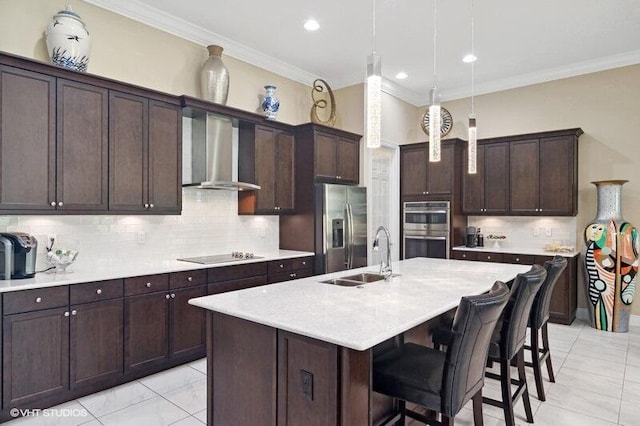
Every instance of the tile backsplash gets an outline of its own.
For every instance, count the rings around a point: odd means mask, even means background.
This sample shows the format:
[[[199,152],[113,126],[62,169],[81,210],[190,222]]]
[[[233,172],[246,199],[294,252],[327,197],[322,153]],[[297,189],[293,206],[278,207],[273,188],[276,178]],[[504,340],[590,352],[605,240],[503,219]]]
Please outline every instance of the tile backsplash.
[[[56,235],[56,248],[76,248],[80,252],[75,266],[90,267],[94,265],[102,267],[121,262],[142,262],[160,258],[164,259],[225,253],[233,251],[252,251],[257,254],[277,251],[279,246],[279,221],[277,216],[238,216],[237,211],[237,193],[232,191],[202,190],[194,188],[183,188],[183,208],[181,216],[102,215],[36,216],[30,215],[0,216],[0,231],[7,232],[19,231],[33,234],[39,242],[37,269],[43,269],[47,266],[44,260],[45,247],[48,235]]]
[[[468,216],[468,225],[482,228],[482,232],[485,237],[484,245],[489,247],[492,243],[485,238],[488,234],[505,235],[506,239],[500,241],[500,245],[505,248],[509,247],[528,248],[544,248],[545,245],[556,244],[577,246],[577,226],[576,217],[519,217],[515,216],[505,217],[492,217]]]

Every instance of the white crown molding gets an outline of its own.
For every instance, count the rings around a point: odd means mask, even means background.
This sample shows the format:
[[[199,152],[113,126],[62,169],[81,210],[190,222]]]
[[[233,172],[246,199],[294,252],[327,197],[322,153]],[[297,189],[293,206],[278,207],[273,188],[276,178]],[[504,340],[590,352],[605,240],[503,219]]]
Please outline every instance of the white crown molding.
[[[476,83],[475,90],[475,95],[481,95],[531,85],[607,70],[636,64],[640,64],[640,50],[636,50],[593,60],[573,64],[569,66],[553,68],[526,74],[510,78],[481,83]],[[448,90],[441,93],[441,100],[446,101],[454,100],[469,97],[471,96],[470,87],[466,86],[460,88]]]
[[[321,77],[262,53],[256,50],[169,14],[135,0],[83,0],[86,2],[142,23],[204,46],[215,44],[223,46],[227,55],[282,76],[306,85],[311,86],[314,80]]]

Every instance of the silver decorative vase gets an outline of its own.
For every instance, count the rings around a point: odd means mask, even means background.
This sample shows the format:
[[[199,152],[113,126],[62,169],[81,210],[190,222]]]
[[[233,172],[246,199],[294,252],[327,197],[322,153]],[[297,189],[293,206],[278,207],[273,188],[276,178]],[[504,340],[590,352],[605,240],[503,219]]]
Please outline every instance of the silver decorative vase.
[[[203,65],[201,71],[201,87],[202,97],[206,100],[225,105],[227,103],[229,83],[229,73],[221,57],[223,50],[222,46],[211,45],[206,47],[210,55]]]
[[[52,63],[61,67],[83,72],[87,69],[90,54],[91,44],[90,36],[83,21],[78,14],[74,12],[68,3],[65,9],[59,11],[48,25],[45,35],[47,48]]]
[[[637,229],[622,218],[621,207],[622,186],[627,180],[592,181],[597,188],[597,215],[585,228],[584,237],[585,246],[584,261],[585,281],[591,324],[595,329],[617,332],[628,332],[629,323],[639,264],[638,258],[640,247]]]

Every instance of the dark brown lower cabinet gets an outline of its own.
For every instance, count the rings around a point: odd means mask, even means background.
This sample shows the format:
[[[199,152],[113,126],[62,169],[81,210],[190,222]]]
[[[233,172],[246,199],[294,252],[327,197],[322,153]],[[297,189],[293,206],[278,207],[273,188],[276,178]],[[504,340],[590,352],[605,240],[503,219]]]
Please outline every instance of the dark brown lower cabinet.
[[[124,335],[125,341],[124,364],[126,373],[138,370],[146,369],[161,365],[168,361],[169,353],[169,306],[170,294],[165,291],[136,296],[126,297],[124,307]]]
[[[96,384],[102,387],[107,386],[111,383],[115,384],[121,377],[123,373],[123,298],[71,306],[70,337],[70,389],[86,388]]]
[[[55,401],[57,396],[66,391],[69,386],[69,313],[66,307],[3,316],[3,387],[3,410],[12,407],[21,407],[32,408],[42,406],[42,402]]]
[[[191,288],[171,291],[170,314],[171,323],[170,330],[170,357],[174,359],[183,358],[187,358],[202,357],[206,355],[205,324],[205,310],[188,304],[188,300],[193,298],[207,296],[207,291],[206,286],[199,286]]]

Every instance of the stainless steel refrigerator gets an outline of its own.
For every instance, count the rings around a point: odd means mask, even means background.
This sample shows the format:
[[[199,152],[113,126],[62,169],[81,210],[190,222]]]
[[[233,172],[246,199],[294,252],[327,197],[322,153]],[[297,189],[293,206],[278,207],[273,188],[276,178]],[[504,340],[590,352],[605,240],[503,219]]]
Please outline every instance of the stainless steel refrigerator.
[[[367,266],[367,200],[365,187],[331,184],[315,184],[315,191],[315,254],[315,271],[320,274]]]

